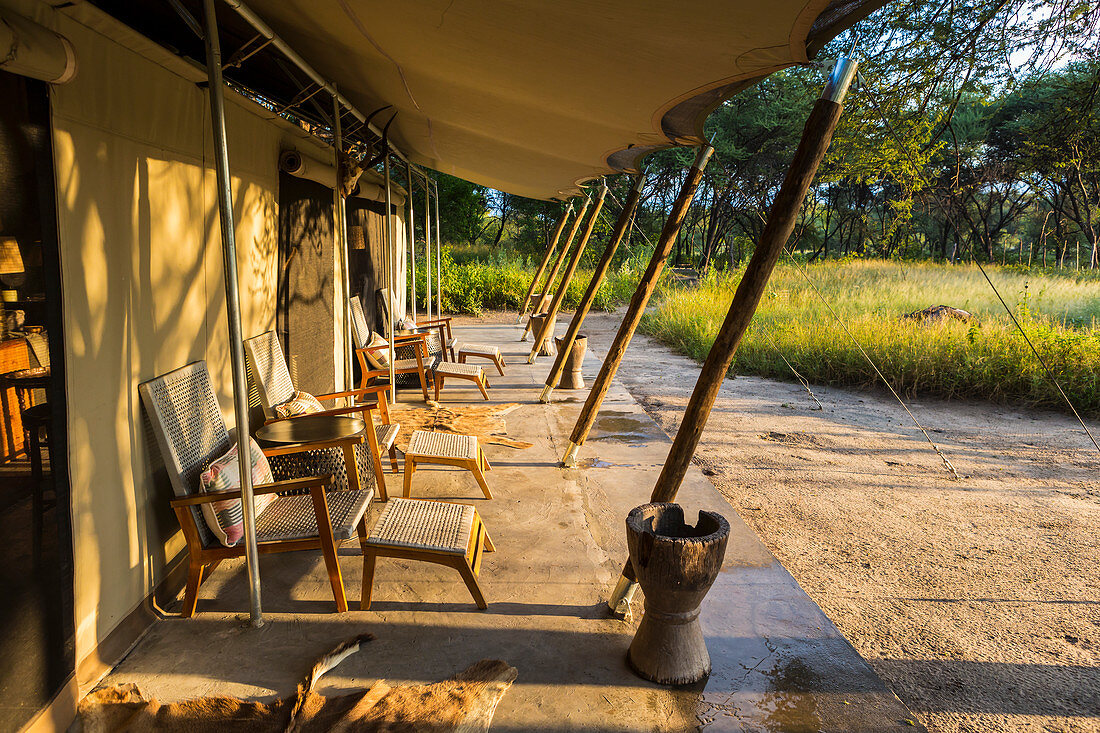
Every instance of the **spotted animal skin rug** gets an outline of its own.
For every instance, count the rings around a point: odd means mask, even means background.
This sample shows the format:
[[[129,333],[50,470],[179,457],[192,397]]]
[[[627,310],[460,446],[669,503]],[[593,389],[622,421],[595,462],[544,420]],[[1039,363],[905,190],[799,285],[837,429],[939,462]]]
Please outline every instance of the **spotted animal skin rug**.
[[[413,405],[391,408],[393,420],[402,425],[395,443],[398,449],[404,451],[414,430],[425,430],[477,436],[483,444],[490,443],[520,449],[532,447],[532,443],[511,439],[506,436],[504,416],[519,407],[520,403],[512,403],[478,406],[451,407],[429,400],[424,407]]]
[[[335,733],[482,733],[489,730],[497,705],[517,677],[517,670],[501,660],[481,660],[448,680],[432,684],[391,686],[381,679],[363,692],[327,697],[313,691],[320,678],[374,637],[366,634],[347,641],[320,659],[298,687],[296,694],[269,702],[253,702],[230,697],[207,697],[168,704],[145,698],[134,683],[96,689],[81,701],[78,710],[85,733],[145,733],[154,731],[168,733],[213,733],[223,731],[238,733],[319,733],[326,730]]]

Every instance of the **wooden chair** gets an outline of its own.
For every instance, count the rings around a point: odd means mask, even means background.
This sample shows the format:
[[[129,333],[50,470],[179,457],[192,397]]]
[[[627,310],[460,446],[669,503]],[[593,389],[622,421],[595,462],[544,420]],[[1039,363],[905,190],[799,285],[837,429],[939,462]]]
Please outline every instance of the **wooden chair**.
[[[452,332],[450,317],[440,317],[442,318],[417,320],[415,324],[418,331],[434,333],[439,340],[440,352],[444,359],[449,355],[449,361],[456,362],[455,349],[457,341]],[[391,304],[397,301],[390,288],[381,288],[376,291],[377,304],[383,315],[385,322],[389,322],[392,312]]]
[[[296,393],[277,334],[272,330],[244,341],[249,364],[265,414],[266,423],[296,417],[279,418],[277,408],[292,399]],[[390,421],[386,394],[390,389],[390,385],[381,385],[342,392],[314,395],[321,402],[348,398],[359,399],[372,394],[375,399],[370,403],[358,403],[348,407],[339,407],[310,414],[335,415],[360,414],[365,423],[374,430],[379,458],[384,451],[388,452],[392,470],[397,473],[398,468],[395,443],[401,425]],[[376,470],[376,479],[382,498],[386,496],[380,461]],[[374,409],[378,410],[383,424],[375,426],[370,412]]]
[[[182,615],[190,618],[196,610],[198,591],[203,579],[224,559],[244,556],[243,542],[230,548],[219,543],[207,526],[200,508],[203,503],[241,498],[240,490],[199,493],[199,476],[212,461],[225,454],[232,444],[204,361],[198,361],[139,385],[139,392],[148,415],[176,498],[171,502],[188,544],[189,568]],[[338,612],[346,611],[348,607],[336,550],[338,543],[357,534],[363,547],[368,536],[364,516],[373,497],[373,488],[332,492],[332,474],[276,482],[253,487],[256,495],[304,491],[310,493],[278,497],[255,518],[259,552],[274,553],[300,550],[322,550]],[[341,448],[363,442],[360,435],[327,446]],[[303,449],[288,446],[264,454],[284,454]]]
[[[357,295],[350,299],[353,344],[361,371],[361,388],[365,388],[378,379],[388,379],[390,369],[383,367],[377,355],[388,350],[388,344],[383,338],[379,344],[371,345],[372,332],[367,322],[363,308]],[[394,336],[395,356],[394,369],[395,379],[400,375],[414,374],[418,376],[424,400],[428,401],[427,376],[433,365],[428,353],[425,333]],[[413,354],[412,358],[396,358],[399,346],[410,346]]]

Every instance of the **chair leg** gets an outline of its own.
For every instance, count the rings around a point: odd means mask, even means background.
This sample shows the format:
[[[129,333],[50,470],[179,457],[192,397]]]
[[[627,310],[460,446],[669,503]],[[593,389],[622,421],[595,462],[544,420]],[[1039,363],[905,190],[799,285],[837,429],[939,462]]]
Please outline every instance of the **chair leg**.
[[[462,577],[476,604],[479,609],[483,610],[487,609],[488,605],[479,585],[477,576],[468,561],[464,558],[460,558],[455,561],[454,566],[458,571]]]
[[[398,472],[397,453],[395,446],[391,446],[388,452],[391,464],[391,468],[394,473]]]
[[[423,397],[424,401],[428,401],[429,398],[425,373],[422,369],[418,371],[419,380],[422,388]]]
[[[438,402],[440,397],[440,392],[443,386],[444,379],[440,374],[435,374],[434,379],[435,401]]]
[[[486,388],[488,385],[486,380],[482,379],[478,379],[476,383],[477,383],[478,388],[485,399],[489,401],[489,397]]]
[[[483,530],[484,542],[484,552],[495,552],[495,546],[491,539],[490,535],[488,534],[487,530],[484,530],[484,525],[482,525]]]
[[[331,526],[326,527],[319,527],[320,541],[328,575],[337,607],[337,611],[341,613],[348,611],[348,606],[337,555],[336,545]]]
[[[458,363],[466,363],[467,355],[464,353],[460,353],[458,359]]]
[[[412,476],[416,469],[415,462],[408,454],[406,454],[404,470],[403,491],[403,498],[411,498],[411,488]]]
[[[501,357],[495,357],[493,360],[500,375],[502,376],[504,375],[503,360]]]
[[[376,555],[373,550],[369,548],[364,548],[364,561],[363,580],[361,600],[361,610],[366,611],[370,609],[372,598],[373,582],[375,571],[376,559]]]
[[[484,475],[478,462],[473,460],[468,467],[481,488],[486,499],[492,499],[493,497],[485,479]]]
[[[196,613],[199,588],[202,582],[205,568],[203,564],[197,560],[191,559],[189,562],[188,575],[182,611],[183,618],[191,618]]]

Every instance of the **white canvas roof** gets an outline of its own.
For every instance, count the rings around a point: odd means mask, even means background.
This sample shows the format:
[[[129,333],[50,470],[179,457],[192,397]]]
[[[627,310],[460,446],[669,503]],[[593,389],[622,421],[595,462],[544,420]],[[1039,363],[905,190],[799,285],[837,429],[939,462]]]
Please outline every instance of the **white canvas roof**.
[[[701,143],[702,122],[715,105],[753,81],[781,68],[808,61],[807,45],[816,46],[868,11],[868,2],[827,0],[736,0],[665,3],[618,0],[427,0],[395,3],[378,0],[249,0],[248,6],[365,113],[389,104],[399,111],[390,137],[414,162],[497,189],[535,198],[565,197],[577,193],[577,184],[607,173],[633,167],[640,153],[669,144]],[[380,127],[388,111],[375,120]]]

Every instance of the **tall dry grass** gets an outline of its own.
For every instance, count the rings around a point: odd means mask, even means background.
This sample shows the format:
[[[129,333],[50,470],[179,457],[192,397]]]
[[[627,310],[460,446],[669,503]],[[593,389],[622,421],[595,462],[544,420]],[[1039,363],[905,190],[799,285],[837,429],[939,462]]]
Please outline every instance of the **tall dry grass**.
[[[807,268],[807,274],[900,394],[961,399],[984,399],[1018,406],[1065,409],[1063,401],[975,266],[873,261],[819,263]],[[781,264],[774,274],[764,300],[738,352],[733,372],[788,379],[794,378],[783,356],[812,383],[873,387],[880,382],[846,332],[791,264]],[[1092,416],[1100,415],[1100,277],[1090,273],[1029,272],[997,267],[986,269],[1027,333],[1078,409]],[[740,274],[710,278],[695,288],[666,287],[643,321],[642,330],[697,360],[704,359],[726,314]],[[906,313],[939,304],[962,308],[977,316],[970,324],[954,321],[922,323],[902,318]]]

